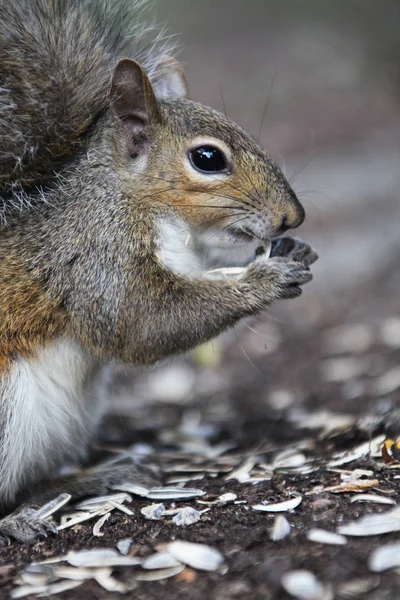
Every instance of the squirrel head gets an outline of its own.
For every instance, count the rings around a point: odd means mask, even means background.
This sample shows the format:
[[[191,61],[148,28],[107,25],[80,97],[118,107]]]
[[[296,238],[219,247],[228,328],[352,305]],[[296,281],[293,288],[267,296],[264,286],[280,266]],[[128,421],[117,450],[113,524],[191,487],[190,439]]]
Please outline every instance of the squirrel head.
[[[204,243],[211,238],[213,246],[230,247],[236,244],[254,243],[255,239],[265,241],[301,224],[305,216],[304,210],[280,169],[274,163],[256,139],[228,118],[214,110],[188,99],[188,89],[182,68],[174,59],[168,58],[162,61],[157,75],[151,83],[141,65],[129,59],[120,60],[114,72],[111,89],[114,146],[113,161],[117,157],[117,168],[127,186],[134,190],[135,199],[143,190],[143,199],[150,198],[152,203],[159,203],[168,211],[175,211],[190,227],[191,233]]]

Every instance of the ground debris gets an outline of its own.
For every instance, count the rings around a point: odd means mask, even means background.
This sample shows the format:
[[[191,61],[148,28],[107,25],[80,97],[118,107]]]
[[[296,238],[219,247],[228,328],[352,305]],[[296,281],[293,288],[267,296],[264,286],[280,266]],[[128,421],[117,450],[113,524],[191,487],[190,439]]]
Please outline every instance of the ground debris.
[[[180,509],[178,513],[174,516],[172,520],[174,524],[181,527],[191,525],[198,522],[200,518],[203,511],[199,511],[191,507],[185,507]]]
[[[378,547],[374,550],[369,559],[369,566],[370,570],[375,572],[379,572],[396,567],[400,567],[400,542],[397,542]]]
[[[243,377],[237,362],[225,367],[223,353],[217,372],[210,362],[209,376],[202,376],[204,366],[191,367],[189,397],[170,394],[157,401],[157,405],[142,401],[125,445],[117,435],[99,448],[108,463],[128,456],[158,475],[151,485],[140,486],[127,482],[118,490],[74,504],[69,500],[55,511],[59,534],[28,546],[5,542],[0,551],[4,567],[0,567],[0,585],[5,585],[8,594],[35,597],[48,593],[70,600],[101,600],[126,594],[153,600],[179,596],[178,590],[193,600],[264,597],[267,588],[275,598],[366,600],[397,597],[399,565],[397,560],[400,519],[397,503],[400,495],[398,390],[377,398],[373,386],[398,364],[400,349],[373,338],[355,341],[336,338],[336,347],[324,345],[332,331],[325,336],[287,345],[283,333],[278,354],[268,354],[272,365],[266,381]],[[372,367],[347,381],[326,381],[320,362],[351,358],[364,362]],[[37,510],[52,511],[62,497]],[[195,395],[204,382],[208,392]],[[225,386],[231,376],[233,382],[227,393]],[[130,407],[133,397],[126,395]]]
[[[326,492],[338,493],[355,492],[361,492],[366,489],[373,488],[379,486],[379,480],[375,479],[357,479],[350,481],[345,481],[337,485],[325,487],[324,490]]]
[[[271,530],[270,536],[273,541],[280,541],[286,537],[290,534],[291,528],[289,521],[282,515],[278,515],[274,520],[274,524]]]
[[[252,509],[257,511],[274,512],[285,512],[294,509],[300,505],[303,499],[299,496],[289,500],[277,503],[271,504],[261,504],[253,505]]]
[[[286,573],[282,578],[281,583],[283,588],[296,599],[301,600],[333,600],[333,595],[332,591],[321,584],[312,572],[304,570],[294,570]]]
[[[337,590],[339,597],[345,600],[354,600],[352,599],[364,600],[365,594],[376,589],[379,585],[380,581],[379,577],[368,577],[361,579],[353,579],[345,582],[338,585]]]
[[[164,550],[166,551],[177,560],[195,569],[206,571],[214,571],[221,567],[224,561],[222,554],[217,550],[206,545],[177,540],[163,546]]]
[[[343,545],[347,544],[347,539],[343,536],[336,533],[320,529],[311,529],[307,534],[308,540],[319,543],[324,544]]]
[[[365,502],[381,504],[392,505],[396,505],[396,501],[392,498],[386,496],[382,496],[374,494],[360,494],[351,498],[351,502]]]
[[[352,522],[338,527],[338,532],[344,535],[351,536],[364,536],[377,535],[399,531],[400,531],[400,508],[397,507],[391,511],[385,513],[371,514],[363,516],[357,521]]]

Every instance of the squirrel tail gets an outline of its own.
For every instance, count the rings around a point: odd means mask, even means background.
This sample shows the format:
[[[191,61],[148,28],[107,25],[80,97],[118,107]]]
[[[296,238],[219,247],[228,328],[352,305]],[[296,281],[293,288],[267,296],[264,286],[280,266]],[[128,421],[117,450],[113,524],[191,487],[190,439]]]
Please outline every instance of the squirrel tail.
[[[157,75],[157,67],[163,58],[174,53],[174,44],[160,32],[156,33],[155,27],[145,25],[142,19],[147,0],[0,0],[0,201],[6,207],[7,199],[15,206],[26,190],[35,190],[52,178],[79,146],[86,131],[107,106],[111,74],[118,58],[123,55],[132,57],[143,65],[151,78]],[[2,210],[0,203],[0,224]]]

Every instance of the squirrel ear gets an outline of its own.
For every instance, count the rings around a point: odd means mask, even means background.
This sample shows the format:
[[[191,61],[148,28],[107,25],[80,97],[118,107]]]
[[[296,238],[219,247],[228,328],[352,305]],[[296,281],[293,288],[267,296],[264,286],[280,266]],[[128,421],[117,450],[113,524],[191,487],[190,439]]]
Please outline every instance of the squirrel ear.
[[[114,111],[119,118],[129,127],[130,131],[140,132],[145,128],[148,123],[159,119],[159,112],[157,103],[152,86],[143,68],[136,62],[130,59],[121,59],[117,64],[113,75],[111,87],[111,98]]]
[[[182,67],[178,61],[171,57],[166,57],[159,63],[156,75],[153,80],[153,87],[156,97],[160,100],[164,100],[176,98],[187,98],[189,94],[188,84]]]

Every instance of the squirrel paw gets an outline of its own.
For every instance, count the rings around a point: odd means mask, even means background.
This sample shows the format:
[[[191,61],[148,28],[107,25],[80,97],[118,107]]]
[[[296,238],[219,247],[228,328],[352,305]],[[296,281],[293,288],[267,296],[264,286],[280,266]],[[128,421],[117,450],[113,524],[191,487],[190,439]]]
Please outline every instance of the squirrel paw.
[[[311,246],[300,239],[288,237],[280,237],[273,241],[270,256],[273,257],[285,257],[297,262],[301,263],[307,267],[314,263],[318,259],[318,255]]]
[[[250,290],[260,305],[266,306],[276,299],[286,299],[298,297],[302,293],[301,286],[312,280],[312,275],[308,267],[304,263],[292,260],[282,257],[276,257],[263,261],[257,261],[250,266],[241,280],[244,283],[250,286]]]
[[[57,528],[54,522],[50,519],[46,519],[38,517],[38,510],[32,506],[27,505],[23,505],[14,512],[0,520],[0,541],[10,543],[11,538],[23,543],[32,543],[38,536],[47,537],[48,531],[57,534]]]

